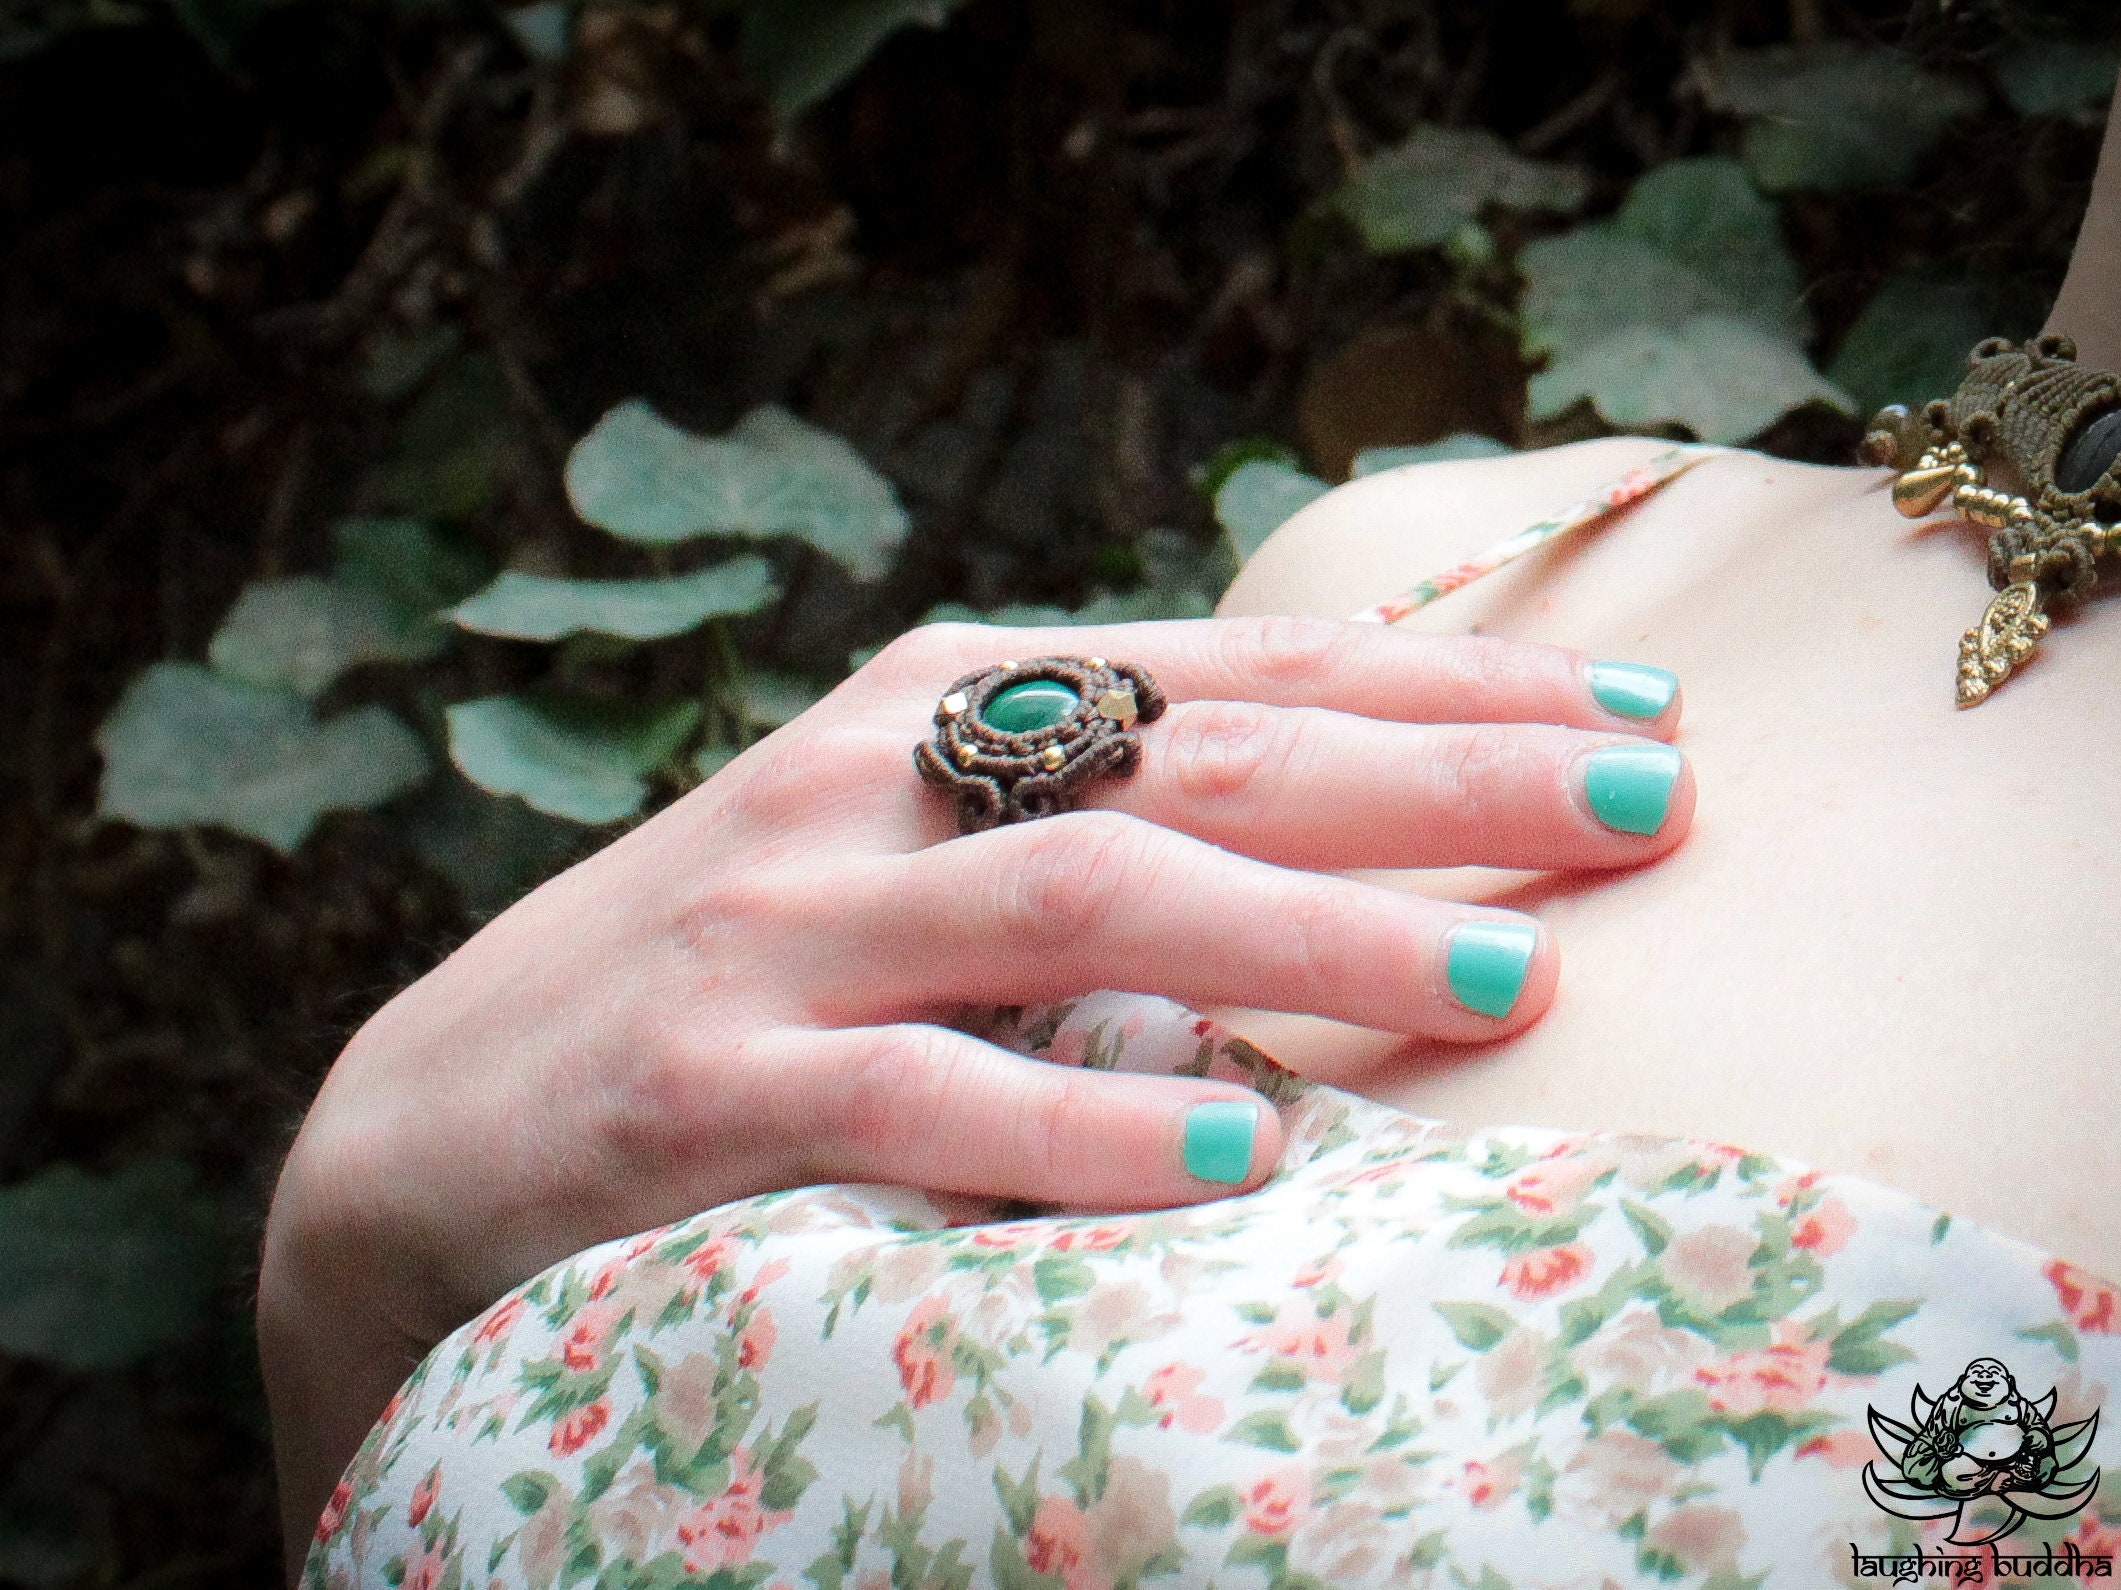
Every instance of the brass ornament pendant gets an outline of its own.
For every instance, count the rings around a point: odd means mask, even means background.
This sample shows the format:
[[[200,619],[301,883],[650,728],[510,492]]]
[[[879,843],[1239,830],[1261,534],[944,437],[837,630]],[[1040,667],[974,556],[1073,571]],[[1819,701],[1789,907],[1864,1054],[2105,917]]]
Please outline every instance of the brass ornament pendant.
[[[1978,704],[2029,655],[2052,621],[2041,609],[2040,586],[2031,580],[2009,584],[1992,599],[1978,624],[1966,632],[1959,646],[1957,701],[1961,707]]]
[[[935,735],[915,748],[914,763],[922,779],[956,796],[960,831],[968,834],[1073,809],[1087,784],[1102,776],[1130,777],[1140,763],[1140,740],[1133,728],[1162,716],[1167,701],[1146,669],[1101,658],[1046,657],[1024,662],[1013,660],[962,677],[950,686],[934,710]]]
[[[1969,355],[1969,374],[1952,398],[1929,403],[1916,413],[1895,404],[1874,418],[1862,449],[1866,460],[1898,469],[1892,497],[1902,515],[1919,519],[1948,507],[1991,530],[1987,574],[1996,596],[1959,645],[1956,698],[1961,707],[1978,704],[2028,659],[2051,623],[2049,607],[2084,601],[2096,588],[2098,559],[2121,545],[2121,376],[2079,366],[2071,339],[2048,334],[2020,348],[1999,338],[1982,342]]]

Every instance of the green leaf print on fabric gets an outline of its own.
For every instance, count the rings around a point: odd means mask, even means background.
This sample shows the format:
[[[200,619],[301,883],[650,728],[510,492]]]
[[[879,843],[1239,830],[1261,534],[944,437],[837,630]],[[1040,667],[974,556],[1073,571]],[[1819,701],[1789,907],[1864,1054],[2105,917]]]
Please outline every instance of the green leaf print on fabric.
[[[1303,1444],[1293,1431],[1285,1414],[1278,1411],[1262,1410],[1245,1416],[1234,1424],[1223,1438],[1227,1441],[1251,1445],[1282,1452],[1295,1452],[1301,1450]]]
[[[1434,1305],[1435,1311],[1443,1318],[1462,1345],[1475,1352],[1486,1352],[1504,1339],[1515,1326],[1514,1317],[1495,1305],[1465,1302],[1441,1302]]]

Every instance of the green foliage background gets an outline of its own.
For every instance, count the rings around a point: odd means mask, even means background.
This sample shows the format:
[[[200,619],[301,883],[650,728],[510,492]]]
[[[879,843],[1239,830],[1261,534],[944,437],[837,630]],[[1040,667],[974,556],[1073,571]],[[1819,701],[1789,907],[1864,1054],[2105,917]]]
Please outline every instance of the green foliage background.
[[[0,881],[0,1584],[276,1583],[271,1491],[245,1296],[256,1226],[285,1137],[335,1048],[378,1003],[507,902],[796,716],[885,639],[930,615],[1046,623],[1206,614],[1231,571],[1291,512],[1349,474],[1627,430],[1698,436],[1843,463],[1870,407],[1943,392],[1976,337],[2035,328],[2067,259],[2120,54],[2106,5],[1844,0],[1323,0],[536,0],[7,0],[0,8],[0,603]]]

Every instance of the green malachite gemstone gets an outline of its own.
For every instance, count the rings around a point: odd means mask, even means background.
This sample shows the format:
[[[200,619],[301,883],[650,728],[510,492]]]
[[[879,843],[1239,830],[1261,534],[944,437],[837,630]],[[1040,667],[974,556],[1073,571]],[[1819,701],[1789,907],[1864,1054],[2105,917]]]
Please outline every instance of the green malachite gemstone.
[[[1011,733],[1029,733],[1061,723],[1080,702],[1076,693],[1066,685],[1050,680],[1033,680],[1008,687],[988,700],[981,712],[982,719],[995,730]]]

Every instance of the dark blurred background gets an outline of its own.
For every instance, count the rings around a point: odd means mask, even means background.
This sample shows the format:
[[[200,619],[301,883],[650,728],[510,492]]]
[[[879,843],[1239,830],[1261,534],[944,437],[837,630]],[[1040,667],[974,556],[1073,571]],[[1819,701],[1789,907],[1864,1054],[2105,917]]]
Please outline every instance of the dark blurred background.
[[[590,713],[635,808],[652,810],[845,674],[851,660],[934,610],[1198,613],[1265,527],[1373,448],[1531,446],[1623,428],[1705,433],[1820,462],[1848,462],[1870,405],[1942,394],[1974,336],[2037,327],[2081,214],[2117,60],[2112,6],[1966,0],[1510,0],[857,0],[489,5],[457,0],[7,0],[0,7],[0,1584],[160,1587],[277,1581],[279,1551],[245,1291],[260,1212],[302,1100],[359,1021],[502,904],[612,831],[537,765],[496,773],[463,744],[450,705],[502,694]],[[628,544],[582,522],[562,480],[569,449],[612,405],[637,396],[693,434],[718,435],[769,402],[848,442],[902,503],[911,529],[872,528],[880,576],[767,519],[707,535],[767,557],[775,594],[645,644],[580,632],[554,646],[454,631],[362,641],[358,623],[447,605],[498,569],[651,578],[685,572],[689,551]],[[1744,189],[1754,232],[1714,245],[1795,273],[1796,304],[1769,328],[1777,372],[1708,421],[1567,383],[1570,338],[1525,296],[1545,267],[1641,296],[1621,257],[1582,255],[1645,175],[1699,157]],[[364,797],[292,789],[320,723],[378,708],[410,733],[410,770]],[[325,657],[299,689],[215,639],[240,597],[264,590],[264,648]],[[188,707],[126,696],[150,667],[177,661]],[[1665,239],[1715,289],[1718,255]]]

